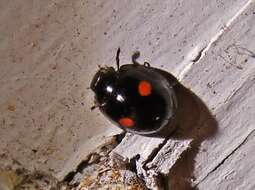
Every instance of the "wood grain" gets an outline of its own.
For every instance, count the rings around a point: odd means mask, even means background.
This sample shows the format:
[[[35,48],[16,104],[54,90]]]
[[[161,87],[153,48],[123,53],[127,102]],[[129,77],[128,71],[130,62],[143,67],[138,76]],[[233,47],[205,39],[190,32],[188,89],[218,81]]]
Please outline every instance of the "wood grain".
[[[108,142],[111,137],[122,132],[117,129],[97,111],[91,112],[90,108],[93,104],[93,93],[87,88],[93,75],[100,65],[115,66],[114,58],[117,48],[121,47],[121,64],[130,63],[132,53],[137,50],[141,51],[140,62],[149,61],[151,65],[171,73],[181,82],[178,88],[182,105],[180,128],[171,139],[138,136],[128,134],[112,153],[121,155],[122,159],[128,161],[135,159],[141,169],[140,173],[148,174],[148,179],[155,174],[164,174],[165,180],[170,180],[170,187],[179,189],[216,187],[220,189],[233,187],[253,189],[254,183],[250,174],[252,166],[250,155],[243,159],[243,154],[251,155],[254,124],[254,49],[254,0],[205,1],[201,0],[183,1],[163,1],[149,0],[145,2],[137,0],[132,1],[102,0],[88,1],[48,0],[14,1],[0,0],[0,7],[0,121],[0,168],[12,167],[42,170],[62,179],[99,146]],[[231,173],[230,168],[235,166],[236,170],[229,181],[224,177]],[[247,171],[246,183],[242,182]]]

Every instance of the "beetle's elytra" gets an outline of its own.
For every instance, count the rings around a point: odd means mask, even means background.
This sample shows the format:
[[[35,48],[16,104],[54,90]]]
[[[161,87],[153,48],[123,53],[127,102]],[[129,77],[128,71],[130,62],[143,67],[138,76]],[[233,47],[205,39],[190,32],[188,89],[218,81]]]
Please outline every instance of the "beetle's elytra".
[[[146,62],[142,65],[137,62],[136,59],[139,55],[137,51],[132,57],[133,63],[119,66],[119,59],[120,49],[118,49],[116,57],[117,71],[112,67],[104,67],[99,69],[92,79],[90,88],[95,92],[95,102],[103,114],[116,125],[126,131],[136,133],[143,135],[151,135],[160,132],[174,117],[177,107],[177,102],[175,93],[173,88],[173,84],[167,80],[167,78],[156,69],[152,67]]]

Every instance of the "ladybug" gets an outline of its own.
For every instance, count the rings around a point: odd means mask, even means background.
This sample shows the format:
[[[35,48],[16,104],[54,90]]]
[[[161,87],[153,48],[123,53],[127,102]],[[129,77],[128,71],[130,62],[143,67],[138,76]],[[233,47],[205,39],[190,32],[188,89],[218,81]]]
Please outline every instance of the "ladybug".
[[[136,60],[140,54],[139,52],[135,52],[132,57],[132,64],[127,64],[120,66],[119,60],[120,48],[118,48],[116,56],[117,71],[112,67],[101,67],[94,76],[89,87],[95,92],[95,104],[97,105],[92,108],[98,107],[102,113],[116,125],[125,131],[142,135],[150,135],[157,134],[165,128],[169,126],[168,124],[171,123],[175,115],[177,107],[177,100],[175,92],[173,87],[177,82],[170,81],[162,74],[161,70],[151,67],[149,63],[139,64]],[[171,125],[168,131],[172,131],[174,127]]]

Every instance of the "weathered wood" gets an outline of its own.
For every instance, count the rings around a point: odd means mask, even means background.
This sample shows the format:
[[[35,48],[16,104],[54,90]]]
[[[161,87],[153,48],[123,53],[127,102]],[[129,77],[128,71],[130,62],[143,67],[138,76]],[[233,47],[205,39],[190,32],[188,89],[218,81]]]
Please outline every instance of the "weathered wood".
[[[196,157],[196,163],[194,171],[196,178],[196,183],[200,183],[209,175],[230,155],[241,145],[254,129],[254,118],[255,110],[252,105],[254,104],[254,92],[255,94],[254,82],[255,64],[254,66],[255,56],[254,52],[255,46],[251,39],[253,39],[255,34],[254,21],[254,14],[255,6],[253,2],[226,31],[225,35],[215,42],[202,61],[192,67],[192,68],[184,79],[185,83],[193,89],[208,105],[217,118],[218,126],[218,132],[214,137],[206,140],[201,144],[200,150]],[[252,167],[251,163],[241,162],[248,168]],[[252,189],[253,183],[244,189]],[[215,185],[223,179],[219,178]],[[237,184],[242,182],[236,179]],[[207,184],[204,182],[203,187]],[[199,77],[199,84],[197,81]]]
[[[227,28],[223,28],[210,42],[213,44],[208,44],[209,48],[204,50],[205,55],[202,55],[202,60],[198,63],[186,64],[188,68],[183,67],[184,72],[186,73],[180,72],[180,77],[185,85],[193,90],[208,106],[216,116],[218,124],[217,125],[218,134],[213,137],[211,137],[200,144],[200,150],[195,157],[196,162],[194,171],[195,175],[191,177],[196,179],[193,184],[197,183],[205,177],[229,154],[248,136],[253,128],[249,124],[245,131],[241,129],[244,125],[240,121],[240,117],[235,116],[240,112],[237,108],[230,109],[234,104],[231,100],[232,96],[243,87],[245,82],[250,75],[254,73],[254,67],[252,62],[248,63],[246,59],[252,59],[253,55],[247,46],[236,44],[236,39],[227,38],[227,44],[223,47],[218,47],[218,43],[224,38],[225,34],[229,35],[230,26],[242,21],[241,13],[246,10],[247,7],[251,6],[251,1],[247,2],[241,9],[227,24]],[[253,24],[247,24],[247,28],[242,28],[246,32],[251,30],[250,28]],[[241,28],[238,28],[231,36],[232,37],[238,33],[241,36],[240,32]],[[173,153],[172,158],[165,159],[171,164],[171,159],[177,159]],[[234,129],[230,127],[230,122],[237,124]],[[245,94],[249,87],[246,87],[241,95]],[[251,77],[249,82],[247,81],[248,84],[253,84],[252,77]],[[249,123],[253,123],[252,118],[247,118]],[[158,164],[158,169],[162,163],[156,162],[154,166]],[[240,103],[246,106],[242,98]],[[136,146],[140,145],[136,143],[133,148],[136,149]],[[158,143],[154,145],[158,148]],[[251,99],[246,101],[250,103]],[[244,113],[243,119],[247,113]],[[251,97],[251,93],[247,96]],[[229,132],[230,136],[226,136]],[[225,48],[226,51],[221,51]],[[251,38],[249,35],[247,39]],[[226,79],[226,72],[228,77]],[[195,158],[193,154],[192,159]],[[245,64],[245,69],[244,66],[241,64]],[[239,39],[241,42],[243,39]],[[163,158],[165,155],[161,155]]]
[[[255,169],[254,165],[255,153],[254,145],[255,141],[254,135],[254,131],[248,135],[246,139],[236,148],[230,156],[226,157],[222,163],[212,172],[208,176],[207,178],[198,185],[199,189],[242,189],[252,190],[255,188],[254,179],[254,175]]]
[[[234,166],[234,162],[226,162],[222,165],[222,161],[233,156],[235,160],[239,160],[235,150],[245,142],[247,149],[251,149],[250,140],[246,140],[253,130],[254,100],[254,44],[254,4],[252,0],[205,1],[201,0],[187,1],[164,1],[160,2],[153,0],[145,1],[70,1],[66,0],[23,2],[17,0],[9,1],[1,0],[0,5],[0,71],[0,153],[0,168],[9,166],[24,167],[31,170],[36,169],[46,171],[62,179],[95,149],[106,142],[108,138],[121,132],[96,111],[91,112],[90,107],[93,103],[93,95],[87,88],[98,64],[115,65],[114,57],[117,47],[121,47],[121,64],[129,63],[133,50],[141,50],[142,59],[151,62],[151,66],[160,67],[174,74],[183,84],[194,92],[204,105],[199,113],[203,115],[198,125],[190,124],[193,128],[190,136],[186,133],[172,139],[143,137],[135,135],[127,135],[113,152],[122,156],[124,160],[130,160],[139,155],[138,164],[142,167],[141,172],[153,172],[165,174],[170,171],[169,180],[178,187],[177,181],[186,177],[186,181],[196,178],[194,183],[203,188],[217,182],[216,177],[219,171],[225,173],[224,167]],[[216,126],[209,111],[215,116],[218,123]],[[223,180],[218,187],[226,187]],[[244,161],[240,165],[250,168]],[[252,180],[250,182],[248,188],[253,188]],[[210,130],[201,131],[201,128],[211,128]],[[185,165],[190,172],[183,171]],[[166,153],[173,150],[175,154]],[[183,163],[186,158],[187,166]],[[214,179],[211,183],[207,179]]]
[[[158,148],[156,145],[160,146],[164,141],[164,138],[154,138],[141,136],[139,135],[127,134],[120,144],[113,150],[113,153],[118,155],[121,156],[124,161],[129,161],[139,155],[139,159],[141,163],[144,163],[149,158],[153,151]],[[139,146],[139,148],[131,148],[135,146],[135,147]]]

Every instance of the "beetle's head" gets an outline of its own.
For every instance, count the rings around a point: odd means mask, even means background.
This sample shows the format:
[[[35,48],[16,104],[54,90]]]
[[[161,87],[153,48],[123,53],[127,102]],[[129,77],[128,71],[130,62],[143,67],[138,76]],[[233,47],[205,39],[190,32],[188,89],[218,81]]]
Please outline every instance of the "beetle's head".
[[[102,104],[103,104],[104,100],[105,97],[111,95],[113,91],[114,83],[115,83],[117,78],[118,78],[119,68],[120,68],[119,61],[120,48],[118,48],[116,55],[116,59],[117,71],[112,67],[100,67],[100,68],[96,74],[94,76],[91,82],[90,87],[94,92],[96,94],[96,98],[99,103]]]
[[[106,88],[108,86],[112,84],[116,81],[117,74],[116,70],[112,67],[102,67],[104,68],[100,68],[96,74],[94,76],[91,82],[90,87],[96,94],[104,93],[103,92]]]

